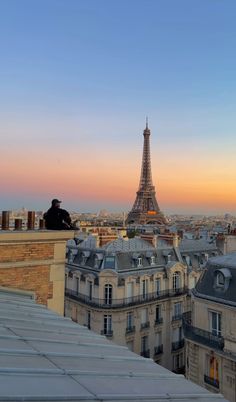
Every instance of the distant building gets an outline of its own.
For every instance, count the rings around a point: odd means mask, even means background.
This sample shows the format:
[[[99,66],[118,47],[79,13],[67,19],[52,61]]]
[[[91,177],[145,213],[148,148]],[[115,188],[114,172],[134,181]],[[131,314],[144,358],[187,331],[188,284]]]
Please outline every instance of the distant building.
[[[187,378],[213,392],[220,392],[231,402],[236,401],[236,290],[236,253],[216,257],[209,260],[202,276],[193,291],[192,308],[192,317],[185,315],[184,324],[184,330],[186,342],[186,374]]]

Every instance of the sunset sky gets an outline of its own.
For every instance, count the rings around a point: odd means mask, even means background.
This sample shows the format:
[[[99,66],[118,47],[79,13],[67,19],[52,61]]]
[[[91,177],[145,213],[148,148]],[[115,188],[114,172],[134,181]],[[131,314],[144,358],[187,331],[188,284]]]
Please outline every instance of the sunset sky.
[[[0,174],[0,209],[4,210],[21,208],[46,210],[53,197],[63,199],[63,208],[84,212],[106,209],[110,211],[127,211],[131,209],[138,187],[140,175],[145,119],[148,114],[151,137],[152,176],[161,210],[165,213],[199,213],[214,214],[230,212],[236,216],[236,0],[4,0],[0,0],[0,133],[1,137]]]

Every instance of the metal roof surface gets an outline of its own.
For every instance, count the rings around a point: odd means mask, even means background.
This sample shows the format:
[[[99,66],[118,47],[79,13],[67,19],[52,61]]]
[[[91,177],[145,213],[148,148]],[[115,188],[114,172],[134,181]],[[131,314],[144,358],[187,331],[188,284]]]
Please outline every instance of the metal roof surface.
[[[62,317],[29,299],[19,295],[0,291],[0,401],[106,401],[110,402],[121,401],[157,401],[161,402],[172,401],[184,402],[189,401],[209,402],[213,401],[226,401],[219,395],[213,394],[156,364],[150,359],[146,359],[131,352],[125,347],[115,345],[104,337],[94,333],[67,318]]]

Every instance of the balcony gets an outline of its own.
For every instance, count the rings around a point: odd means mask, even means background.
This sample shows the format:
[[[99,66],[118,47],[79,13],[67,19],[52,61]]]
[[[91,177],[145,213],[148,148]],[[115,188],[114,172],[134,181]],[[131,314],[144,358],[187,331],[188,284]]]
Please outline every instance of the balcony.
[[[156,318],[155,323],[155,325],[159,325],[163,323],[163,317],[158,317],[160,318]]]
[[[148,350],[141,351],[140,355],[147,358],[150,358],[150,349],[146,349]]]
[[[126,335],[131,334],[135,332],[135,326],[130,326],[126,328]]]
[[[184,339],[181,339],[181,340],[174,342],[172,342],[172,352],[175,351],[176,351],[184,347]]]
[[[107,331],[102,330],[101,333],[101,335],[105,335],[107,337],[113,337],[113,331],[111,330],[105,330]]]
[[[148,321],[144,323],[141,323],[141,325],[140,329],[143,330],[141,329],[146,329],[150,327],[150,322]]]
[[[142,304],[149,302],[176,297],[182,295],[186,295],[188,292],[187,286],[182,288],[165,290],[157,292],[147,293],[145,296],[141,295],[134,296],[126,298],[109,300],[109,305],[106,299],[101,299],[88,296],[70,289],[66,288],[65,292],[65,296],[71,299],[93,307],[107,309],[113,309]]]
[[[206,375],[204,375],[204,382],[218,389],[219,389],[219,381]]]
[[[182,320],[182,314],[180,314],[172,316],[172,321]]]
[[[154,350],[154,356],[156,356],[163,353],[163,344],[160,345],[155,347]]]
[[[223,350],[224,348],[224,338],[220,336],[214,335],[210,332],[191,325],[191,317],[189,313],[185,313],[184,315],[183,313],[183,327],[185,338],[189,339],[193,341],[204,345],[212,349]]]

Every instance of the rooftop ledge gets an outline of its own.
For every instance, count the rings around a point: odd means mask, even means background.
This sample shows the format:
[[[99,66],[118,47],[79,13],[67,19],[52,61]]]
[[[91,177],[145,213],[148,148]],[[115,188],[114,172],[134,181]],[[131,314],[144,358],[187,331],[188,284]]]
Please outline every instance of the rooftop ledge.
[[[74,238],[75,232],[74,230],[24,230],[17,231],[13,230],[6,231],[4,230],[0,230],[0,243],[7,242],[11,242],[34,241],[66,241],[70,239]]]

